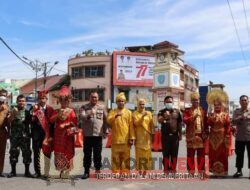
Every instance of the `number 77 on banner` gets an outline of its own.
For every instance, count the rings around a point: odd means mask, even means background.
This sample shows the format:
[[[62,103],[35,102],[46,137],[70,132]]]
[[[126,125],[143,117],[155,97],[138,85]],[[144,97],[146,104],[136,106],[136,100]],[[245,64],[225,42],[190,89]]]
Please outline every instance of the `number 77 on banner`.
[[[135,68],[139,68],[138,72],[136,76],[136,78],[139,78],[145,76],[145,73],[148,67],[148,65],[142,65],[138,66]]]

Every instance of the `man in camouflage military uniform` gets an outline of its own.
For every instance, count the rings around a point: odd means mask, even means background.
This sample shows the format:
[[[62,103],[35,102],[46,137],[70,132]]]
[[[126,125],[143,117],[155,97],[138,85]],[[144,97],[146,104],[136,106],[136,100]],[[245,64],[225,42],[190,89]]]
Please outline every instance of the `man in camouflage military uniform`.
[[[8,137],[9,131],[9,126],[7,121],[8,113],[8,107],[6,103],[5,103],[6,101],[7,91],[3,89],[1,89],[0,92],[0,177],[6,177],[3,175],[4,159],[5,158],[6,142]]]
[[[248,158],[248,167],[250,170],[250,109],[248,108],[249,100],[248,96],[244,95],[243,94],[240,98],[240,102],[241,108],[235,110],[233,114],[233,122],[236,126],[236,140],[235,144],[236,158],[236,165],[237,171],[234,175],[235,179],[236,178],[243,176],[242,171],[244,161],[244,157],[245,147],[247,148]],[[249,180],[250,178],[250,172],[249,174]]]
[[[11,171],[9,175],[8,176],[9,178],[15,176],[16,176],[16,164],[18,161],[18,157],[20,152],[20,148],[22,150],[23,162],[25,165],[25,177],[33,177],[30,172],[29,170],[29,166],[31,162],[31,158],[30,137],[30,126],[31,116],[29,111],[25,109],[25,96],[21,95],[20,94],[17,98],[17,107],[14,108],[11,112],[10,122],[11,122],[10,143],[10,155]]]

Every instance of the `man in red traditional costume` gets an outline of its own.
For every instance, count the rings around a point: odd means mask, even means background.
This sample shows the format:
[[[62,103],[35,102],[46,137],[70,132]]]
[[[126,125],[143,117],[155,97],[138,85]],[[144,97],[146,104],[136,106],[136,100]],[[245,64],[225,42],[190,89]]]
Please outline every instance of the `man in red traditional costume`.
[[[69,171],[74,168],[73,167],[73,158],[75,153],[74,146],[74,135],[80,131],[78,131],[77,122],[77,118],[75,113],[73,109],[69,108],[69,105],[71,97],[70,91],[68,87],[63,85],[61,89],[56,97],[57,97],[61,106],[60,110],[55,111],[53,115],[50,119],[51,122],[55,122],[54,140],[55,168],[60,171],[60,177],[63,178],[68,178],[69,176]]]
[[[208,135],[207,119],[205,111],[199,105],[199,100],[200,96],[199,93],[195,92],[190,95],[191,99],[192,107],[190,108],[185,109],[183,117],[183,120],[186,125],[186,133],[187,155],[187,168],[189,172],[189,173],[194,174],[195,172],[195,154],[197,154],[197,167],[199,172],[205,174],[205,155],[204,146],[205,148],[204,142]]]
[[[32,112],[33,112],[32,116],[32,126],[31,130],[34,155],[34,167],[35,173],[34,177],[37,178],[41,177],[40,157],[40,153],[41,149],[42,149],[44,156],[44,176],[46,179],[49,175],[50,163],[51,152],[53,151],[53,133],[54,127],[53,123],[49,122],[49,118],[53,115],[54,110],[52,107],[47,104],[47,99],[46,94],[47,96],[48,91],[44,90],[38,92],[38,104],[34,106]]]

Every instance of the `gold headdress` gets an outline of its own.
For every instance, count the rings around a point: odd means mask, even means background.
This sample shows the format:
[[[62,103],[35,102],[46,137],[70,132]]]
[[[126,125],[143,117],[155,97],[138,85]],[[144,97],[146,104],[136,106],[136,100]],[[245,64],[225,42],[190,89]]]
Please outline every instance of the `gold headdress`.
[[[191,100],[195,100],[200,99],[200,96],[198,92],[194,92],[190,94],[190,98]]]
[[[212,90],[207,94],[206,100],[209,105],[213,105],[215,102],[219,102],[223,104],[228,104],[229,97],[228,96],[226,92],[222,90],[216,89]]]
[[[144,108],[145,109],[141,109],[140,104],[142,103],[146,104],[146,100],[143,98],[139,98],[137,102],[137,111],[142,111],[146,109]]]
[[[118,100],[122,100],[126,101],[126,97],[124,93],[125,92],[123,92],[119,93],[116,97],[116,103]]]
[[[143,98],[139,98],[137,104],[138,106],[141,102],[146,103],[146,100]]]

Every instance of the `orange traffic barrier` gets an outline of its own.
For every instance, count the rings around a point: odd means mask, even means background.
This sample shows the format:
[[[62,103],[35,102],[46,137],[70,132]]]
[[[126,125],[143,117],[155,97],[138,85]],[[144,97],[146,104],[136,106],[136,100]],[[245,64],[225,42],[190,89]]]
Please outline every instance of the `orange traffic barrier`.
[[[105,147],[107,148],[111,148],[112,137],[112,133],[111,131],[108,135],[107,142]]]
[[[162,151],[162,147],[161,136],[161,131],[156,131],[154,136],[154,140],[152,144],[152,151],[158,152]]]
[[[76,148],[80,148],[83,147],[84,138],[82,129],[79,129],[79,131],[76,135],[75,133],[75,146]]]

